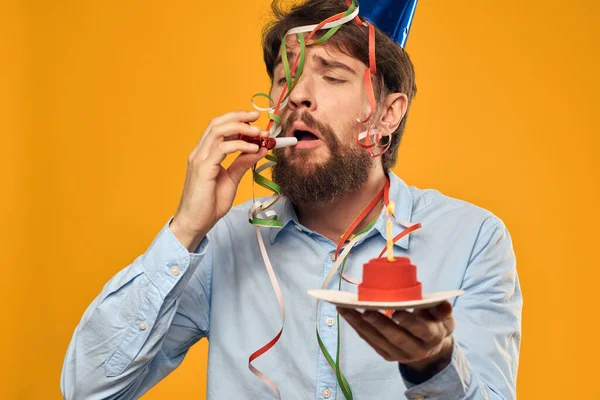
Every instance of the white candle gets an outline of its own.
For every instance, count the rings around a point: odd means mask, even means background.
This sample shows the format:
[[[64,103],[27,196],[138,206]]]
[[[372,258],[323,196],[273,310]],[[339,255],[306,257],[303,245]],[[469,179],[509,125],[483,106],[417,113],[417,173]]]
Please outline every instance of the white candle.
[[[388,261],[394,261],[393,252],[393,244],[394,246],[393,237],[392,224],[391,217],[394,212],[395,208],[395,204],[392,200],[387,206],[387,210],[388,218],[386,225],[387,231],[387,247]]]

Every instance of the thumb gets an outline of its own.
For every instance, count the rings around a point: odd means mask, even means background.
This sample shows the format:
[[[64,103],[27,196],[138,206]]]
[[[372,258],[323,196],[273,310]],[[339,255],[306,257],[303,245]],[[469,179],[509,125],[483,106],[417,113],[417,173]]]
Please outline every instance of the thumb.
[[[236,186],[240,182],[245,172],[267,154],[268,150],[265,148],[260,148],[258,152],[254,153],[243,153],[239,155],[227,169],[231,179],[235,182]]]
[[[429,310],[430,314],[436,319],[441,321],[449,317],[452,313],[452,308],[451,304],[447,301],[445,301],[430,309]]]
[[[452,306],[448,301],[444,301],[444,302],[435,307],[431,309],[432,316],[444,326],[446,331],[446,336],[450,335],[454,332],[455,326],[455,321],[452,314]]]

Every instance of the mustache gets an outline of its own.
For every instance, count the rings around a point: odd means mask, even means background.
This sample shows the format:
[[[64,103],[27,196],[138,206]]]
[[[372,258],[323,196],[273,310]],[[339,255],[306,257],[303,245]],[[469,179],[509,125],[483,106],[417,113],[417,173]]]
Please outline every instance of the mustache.
[[[283,134],[287,136],[294,122],[301,121],[307,125],[308,127],[317,131],[322,135],[324,141],[329,142],[331,139],[333,131],[330,127],[322,123],[315,118],[308,112],[294,112],[283,121],[282,130]]]

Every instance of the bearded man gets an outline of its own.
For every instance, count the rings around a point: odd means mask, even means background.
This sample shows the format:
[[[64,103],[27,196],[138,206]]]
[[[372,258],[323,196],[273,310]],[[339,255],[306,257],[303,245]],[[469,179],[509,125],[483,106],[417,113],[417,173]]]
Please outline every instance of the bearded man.
[[[348,22],[322,45],[306,46],[303,70],[280,112],[282,135],[298,138],[297,146],[277,149],[273,180],[281,189],[282,199],[272,207],[282,224],[281,229],[260,229],[264,250],[256,242],[256,228],[247,222],[250,202],[231,208],[238,185],[244,173],[266,155],[267,149],[240,139],[240,135],[265,138],[270,134],[250,124],[259,118],[259,112],[237,111],[214,118],[189,156],[188,169],[179,207],[144,254],[110,280],[85,313],[74,334],[66,356],[60,387],[66,399],[136,399],[180,365],[190,347],[203,338],[210,340],[207,399],[271,399],[279,394],[286,399],[342,399],[349,396],[339,386],[349,384],[356,399],[515,399],[522,301],[511,238],[503,222],[491,212],[434,191],[409,186],[390,170],[395,164],[409,108],[416,91],[413,65],[400,44],[376,28],[377,73],[372,74],[376,104],[370,123],[390,130],[389,148],[376,158],[357,143],[357,135],[370,129],[364,121],[368,88],[362,76],[369,63],[369,27]],[[340,239],[369,203],[373,204],[351,233],[360,235],[345,263],[345,273],[359,278],[363,265],[386,245],[386,216],[382,191],[397,205],[392,229],[395,235],[407,228],[398,221],[421,222],[422,228],[394,243],[394,254],[412,259],[425,292],[458,289],[466,294],[428,309],[394,312],[391,317],[379,312],[342,309],[323,301],[315,314],[315,301],[306,290],[320,287],[334,264]],[[272,82],[270,97],[278,100],[289,82],[280,50],[285,39],[287,60],[296,60],[304,48],[296,36],[285,33],[297,26],[316,24],[347,9],[345,0],[310,0],[285,12],[274,6],[276,20],[266,27],[263,39],[264,61]],[[262,250],[268,254],[279,281],[287,314],[284,331],[276,345],[254,363],[268,385],[260,381],[248,367],[248,356],[281,329],[280,307],[265,269]],[[314,334],[318,326],[322,346],[337,360],[346,380],[341,382]],[[227,169],[221,165],[227,155],[242,152]],[[346,282],[344,289],[356,292],[356,286]]]

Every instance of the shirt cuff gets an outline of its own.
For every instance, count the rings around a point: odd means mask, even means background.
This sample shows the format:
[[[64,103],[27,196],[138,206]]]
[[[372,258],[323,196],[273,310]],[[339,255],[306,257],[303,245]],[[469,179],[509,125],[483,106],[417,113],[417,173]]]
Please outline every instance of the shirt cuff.
[[[182,278],[187,276],[191,276],[206,254],[209,244],[209,238],[205,237],[192,254],[180,243],[172,232],[169,227],[172,217],[164,226],[143,256],[142,261],[145,271],[164,296],[178,290],[177,286],[181,291],[185,285],[178,285]]]
[[[406,380],[403,374],[403,379],[407,389],[405,396],[409,399],[415,399],[455,400],[465,396],[471,383],[471,371],[466,358],[456,340],[453,340],[452,356],[451,361],[443,370],[428,380],[420,384],[416,385]],[[403,366],[400,364],[400,372],[403,373]]]

